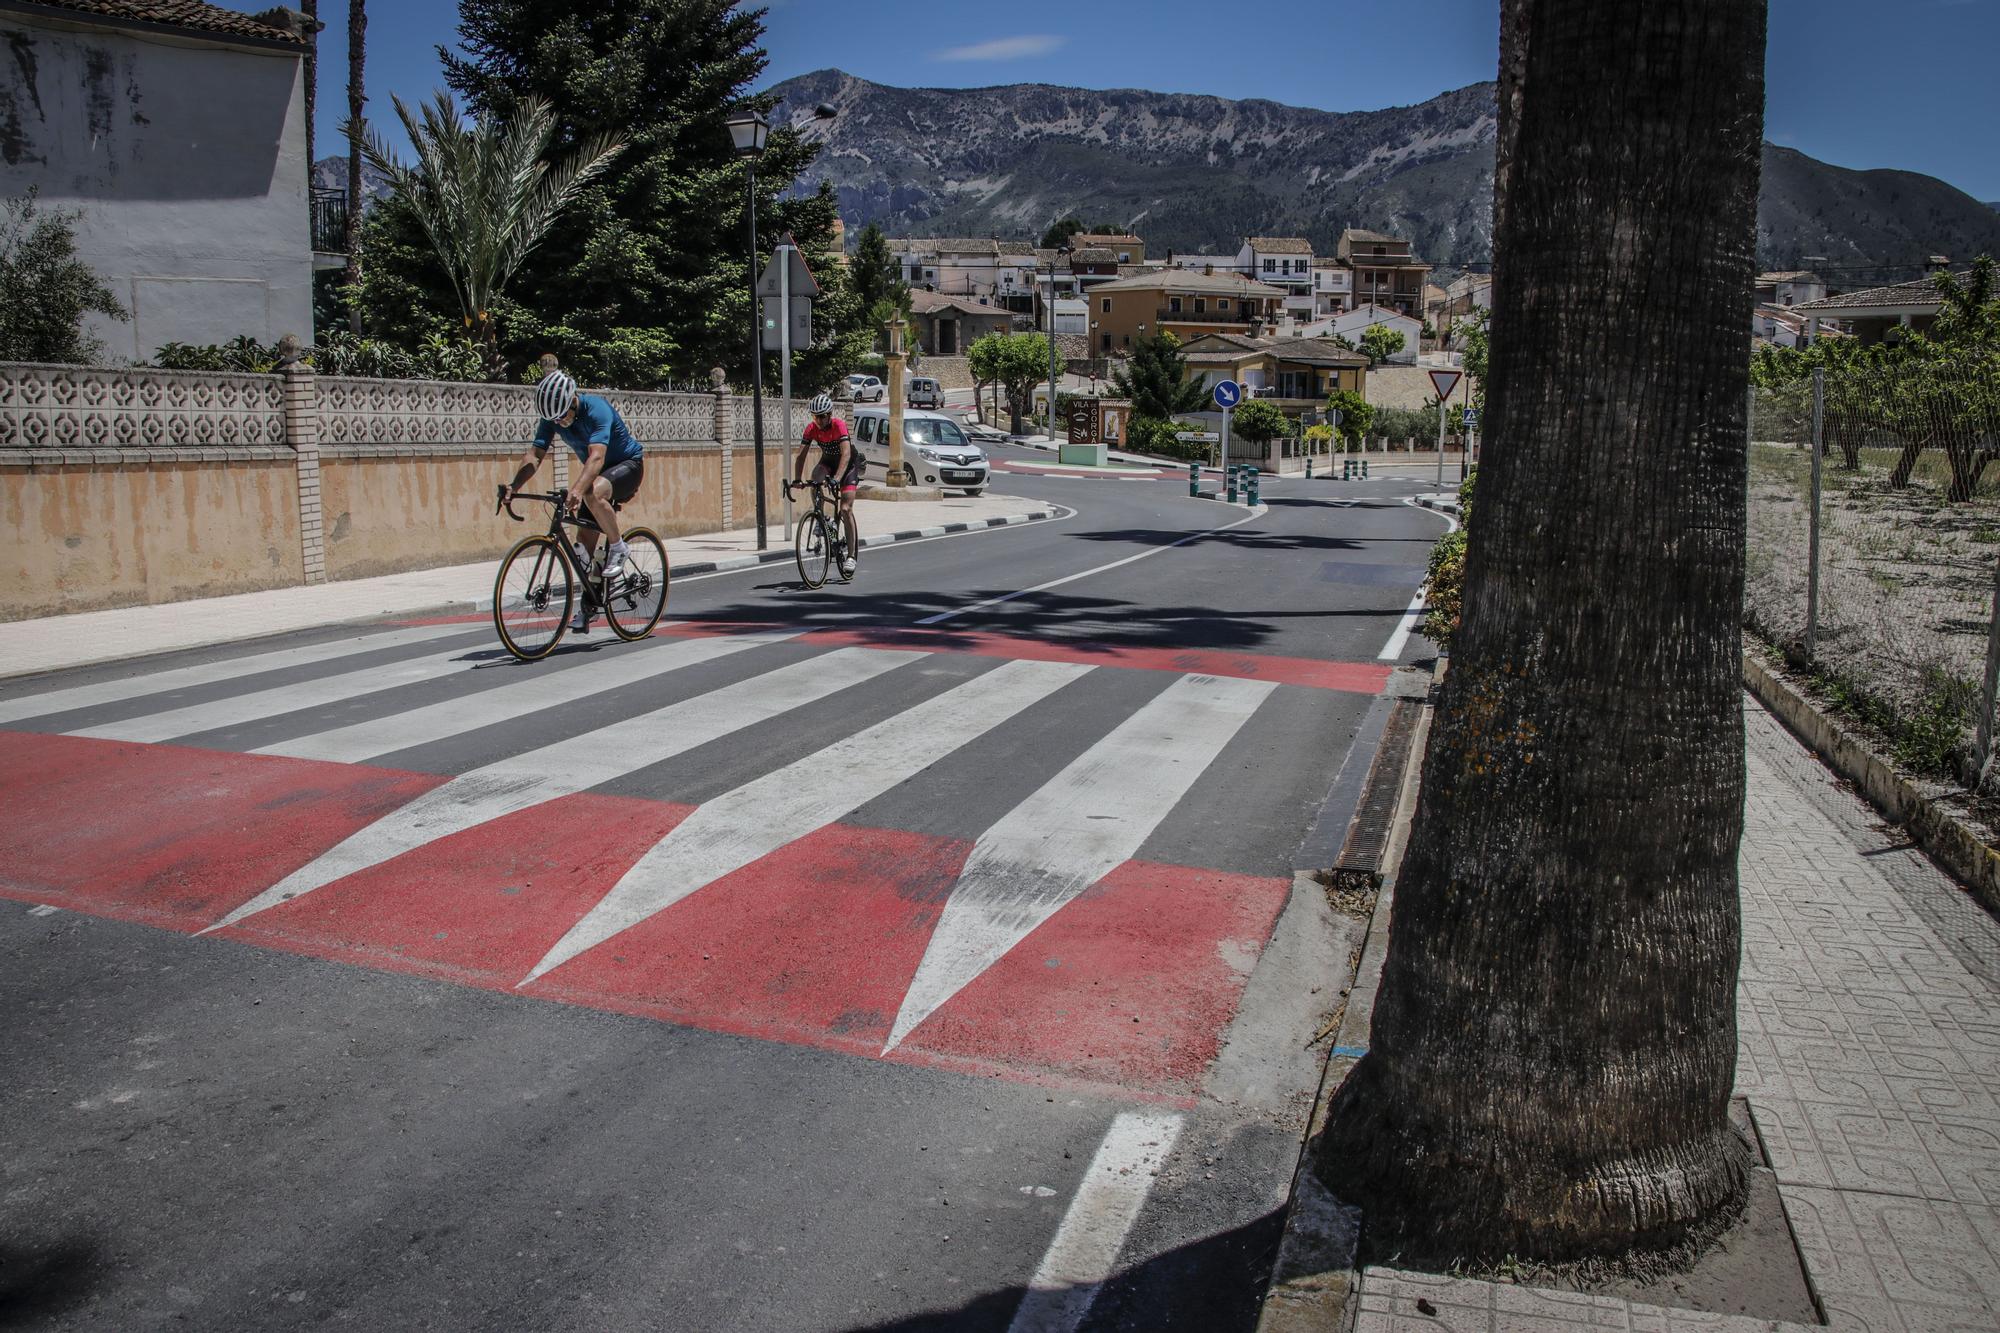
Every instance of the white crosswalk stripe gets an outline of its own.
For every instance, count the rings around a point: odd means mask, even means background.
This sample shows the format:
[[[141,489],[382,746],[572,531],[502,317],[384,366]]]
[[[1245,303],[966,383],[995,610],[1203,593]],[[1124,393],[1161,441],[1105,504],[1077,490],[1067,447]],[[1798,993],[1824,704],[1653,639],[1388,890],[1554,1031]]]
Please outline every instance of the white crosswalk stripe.
[[[437,840],[517,811],[599,785],[866,681],[926,654],[912,651],[850,648],[841,649],[587,732],[456,777],[361,830],[205,929],[203,933],[227,927],[252,915]]]
[[[142,742],[159,742],[337,703],[471,669],[491,645],[460,645],[437,653],[382,664],[83,728],[68,733],[82,737]]]
[[[556,944],[523,981],[522,985],[678,902],[725,875],[838,820],[1095,668],[1089,665],[1032,661],[1012,661],[841,741],[703,804],[643,856],[605,897]]]
[[[884,1051],[892,1050],[934,1011],[1095,882],[1136,854],[1146,839],[1275,688],[1273,683],[1197,675],[1177,680],[989,828],[977,842],[948,901],[907,992]]]
[[[258,674],[332,662],[350,656],[465,634],[478,627],[465,624],[414,627],[347,638],[172,669],[136,677],[60,689],[0,701],[0,724],[208,685]]]
[[[673,641],[621,656],[608,675],[549,674],[528,668],[528,679],[487,690],[472,692],[441,702],[263,746],[253,753],[352,763],[443,740],[562,705],[568,691],[590,686],[625,687],[677,670],[720,659],[745,650],[795,638],[801,631],[703,637]]]

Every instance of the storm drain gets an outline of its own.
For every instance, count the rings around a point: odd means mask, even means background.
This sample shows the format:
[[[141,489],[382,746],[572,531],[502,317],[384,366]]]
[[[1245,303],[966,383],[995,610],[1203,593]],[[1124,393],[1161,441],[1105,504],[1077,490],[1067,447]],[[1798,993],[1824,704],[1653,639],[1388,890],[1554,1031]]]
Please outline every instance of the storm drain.
[[[1412,740],[1421,705],[1418,700],[1398,699],[1388,717],[1358,805],[1346,831],[1342,849],[1332,869],[1331,888],[1365,893],[1379,887],[1381,866],[1407,767],[1412,760]]]

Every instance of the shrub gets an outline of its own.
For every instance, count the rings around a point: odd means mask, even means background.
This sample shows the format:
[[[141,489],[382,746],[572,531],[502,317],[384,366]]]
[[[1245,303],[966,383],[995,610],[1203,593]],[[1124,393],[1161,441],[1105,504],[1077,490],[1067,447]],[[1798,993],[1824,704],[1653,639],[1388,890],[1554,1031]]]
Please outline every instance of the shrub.
[[[1161,458],[1209,463],[1214,447],[1202,441],[1181,441],[1174,438],[1176,432],[1195,432],[1207,429],[1199,423],[1187,421],[1165,421],[1153,418],[1135,416],[1129,425],[1126,447],[1130,451]]]
[[[1466,555],[1466,526],[1472,504],[1472,496],[1477,469],[1469,473],[1458,490],[1461,509],[1459,526],[1439,540],[1430,556],[1426,579],[1425,614],[1420,631],[1443,651],[1448,651],[1462,614]]]
[[[173,341],[164,344],[156,351],[152,363],[162,369],[252,373],[271,371],[279,358],[276,345],[267,346],[246,335],[240,335],[225,344],[192,345]]]
[[[0,203],[0,360],[85,364],[94,363],[103,352],[102,342],[83,328],[84,315],[95,312],[121,321],[131,318],[102,279],[76,256],[74,228],[82,213],[38,210],[34,188],[23,197]]]

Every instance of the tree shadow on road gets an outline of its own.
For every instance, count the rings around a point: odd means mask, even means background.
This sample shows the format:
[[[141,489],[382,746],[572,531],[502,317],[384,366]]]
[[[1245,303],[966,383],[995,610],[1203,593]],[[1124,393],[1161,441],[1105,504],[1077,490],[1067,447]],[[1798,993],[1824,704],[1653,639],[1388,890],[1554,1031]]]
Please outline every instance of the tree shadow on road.
[[[98,1273],[105,1268],[104,1248],[98,1239],[75,1234],[29,1248],[0,1242],[0,1328],[26,1327],[42,1322],[87,1300],[98,1285]]]

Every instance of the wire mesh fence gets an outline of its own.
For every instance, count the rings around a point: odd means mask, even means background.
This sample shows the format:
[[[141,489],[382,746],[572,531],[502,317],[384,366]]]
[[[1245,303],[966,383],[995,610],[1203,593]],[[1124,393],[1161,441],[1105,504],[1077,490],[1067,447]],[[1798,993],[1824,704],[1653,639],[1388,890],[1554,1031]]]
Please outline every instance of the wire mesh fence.
[[[1943,362],[1813,373],[1811,378],[1751,390],[1745,610],[1749,628],[1812,673],[1836,703],[1886,733],[1900,762],[1920,772],[1978,787],[1993,749],[1994,684],[2000,656],[1995,597],[2000,570],[2000,469],[1987,466],[2000,452],[2000,387],[1984,367]]]

